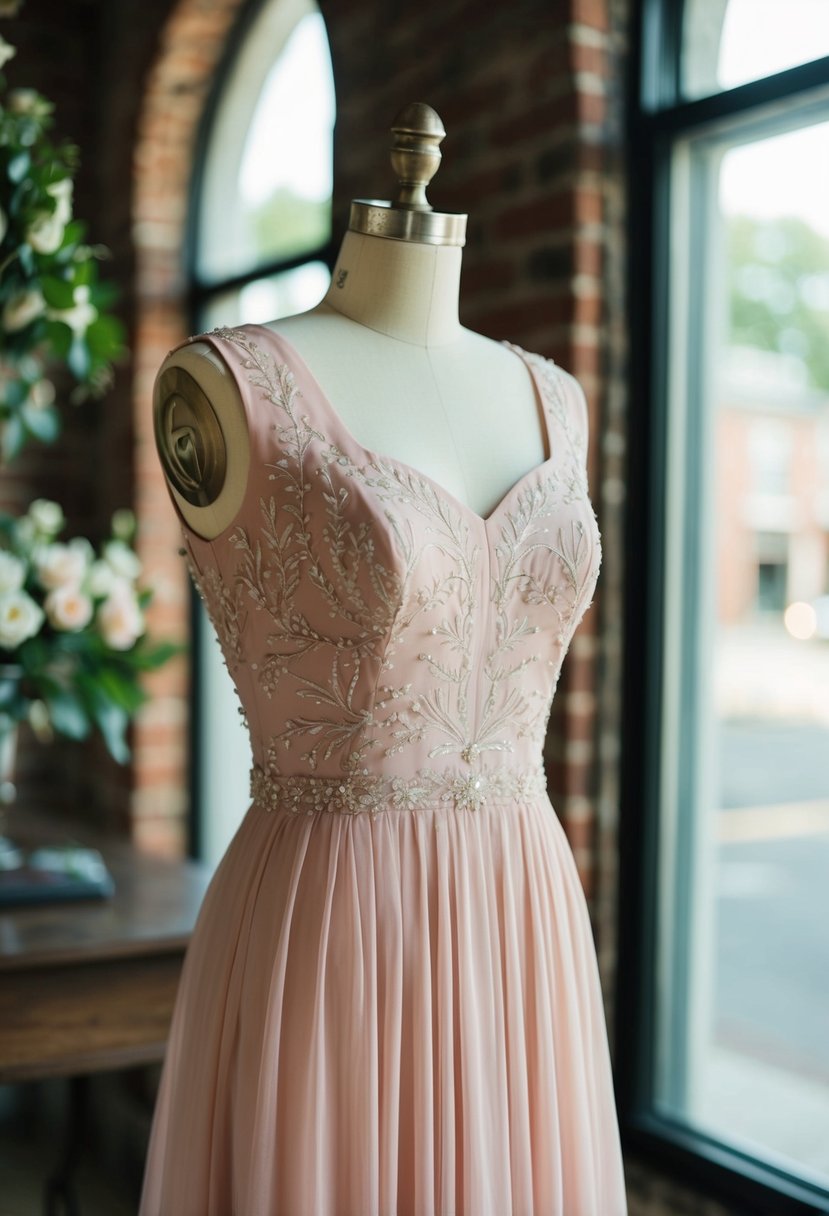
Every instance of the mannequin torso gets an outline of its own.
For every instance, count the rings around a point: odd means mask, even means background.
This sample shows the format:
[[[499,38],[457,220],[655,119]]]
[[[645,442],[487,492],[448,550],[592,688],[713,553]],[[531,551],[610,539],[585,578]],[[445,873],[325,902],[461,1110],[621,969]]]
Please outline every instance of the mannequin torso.
[[[462,327],[457,319],[461,248],[387,239],[349,231],[345,236],[327,295],[317,307],[269,326],[286,338],[308,367],[345,428],[364,448],[403,462],[428,477],[480,515],[487,515],[514,483],[549,456],[538,394],[526,364],[510,348]],[[194,505],[170,485],[183,517],[196,533],[210,540],[232,521],[244,497],[249,458],[246,418],[232,377],[219,356],[205,344],[194,343],[173,352],[162,365],[156,385],[155,410],[162,408],[159,381],[168,369],[181,368],[193,378],[205,394],[219,422],[228,463],[222,486],[208,505]]]

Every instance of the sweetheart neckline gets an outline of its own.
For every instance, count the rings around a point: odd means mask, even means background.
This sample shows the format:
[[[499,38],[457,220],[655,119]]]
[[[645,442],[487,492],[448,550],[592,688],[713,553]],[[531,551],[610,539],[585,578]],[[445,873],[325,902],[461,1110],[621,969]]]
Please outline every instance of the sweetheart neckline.
[[[557,458],[557,447],[553,443],[552,433],[548,417],[548,404],[546,390],[526,352],[516,344],[503,340],[501,344],[514,351],[529,373],[535,391],[545,437],[545,445],[549,453],[541,463],[530,468],[514,482],[486,516],[481,515],[429,475],[403,460],[393,456],[379,453],[360,442],[344,421],[310,367],[290,340],[266,325],[249,322],[236,328],[263,331],[273,341],[284,346],[303,373],[324,405],[330,417],[352,446],[360,451],[369,463],[390,464],[429,485],[463,514],[470,517],[486,532],[509,502],[529,480],[542,474]]]

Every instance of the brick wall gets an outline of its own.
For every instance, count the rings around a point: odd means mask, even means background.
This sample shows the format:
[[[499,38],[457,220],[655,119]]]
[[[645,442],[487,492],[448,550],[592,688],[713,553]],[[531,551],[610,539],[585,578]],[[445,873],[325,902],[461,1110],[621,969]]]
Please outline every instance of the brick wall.
[[[96,181],[98,9],[90,0],[29,0],[14,18],[0,21],[0,32],[18,51],[3,71],[11,87],[34,87],[55,103],[55,133],[80,145],[81,163],[75,190],[76,214],[89,222],[92,242],[104,240]],[[67,515],[67,536],[82,534],[96,541],[107,533],[110,514],[101,494],[103,475],[111,460],[102,441],[105,420],[110,416],[110,401],[64,407],[64,431],[59,443],[50,449],[32,445],[11,467],[0,470],[0,509],[22,514],[33,497],[58,499]],[[34,806],[80,814],[94,821],[125,825],[130,776],[111,761],[98,739],[82,746],[58,739],[47,747],[38,744],[23,727],[18,768],[19,800],[23,809]],[[131,504],[131,485],[122,481],[122,492],[112,507]],[[55,376],[59,400],[66,399],[72,381]],[[121,277],[117,268],[110,266],[103,271]]]
[[[341,233],[351,196],[389,196],[388,127],[398,107],[411,100],[429,101],[445,121],[444,162],[430,193],[434,206],[470,213],[462,286],[462,321],[475,329],[551,356],[579,379],[588,397],[591,429],[589,480],[603,538],[603,566],[597,595],[565,662],[552,717],[547,751],[552,796],[574,850],[593,918],[611,1029],[615,955],[619,692],[625,430],[623,69],[629,0],[572,0],[556,5],[526,0],[495,6],[452,0],[406,8],[368,0],[322,0],[332,48],[338,103],[335,156],[335,215]],[[6,36],[29,49],[14,66],[21,83],[37,83],[59,101],[61,128],[77,138],[85,152],[78,205],[113,251],[112,271],[123,285],[122,312],[130,328],[132,355],[105,407],[73,422],[59,453],[44,453],[23,465],[15,493],[43,492],[43,478],[63,479],[79,519],[105,529],[110,510],[130,496],[141,518],[141,553],[158,587],[152,628],[168,635],[186,637],[188,605],[177,527],[163,484],[150,430],[150,388],[166,351],[187,331],[183,260],[187,199],[198,131],[211,83],[244,0],[68,0],[30,0]],[[123,775],[98,756],[92,769],[67,758],[70,797],[88,789],[92,802],[128,829],[143,848],[174,855],[186,848],[187,666],[183,661],[158,675],[153,700],[134,731],[135,764]],[[631,1216],[656,1216],[684,1211],[726,1216],[639,1164],[628,1162]]]
[[[472,328],[551,355],[580,379],[589,398],[593,439],[589,472],[601,526],[603,510],[600,438],[604,364],[603,279],[608,240],[604,221],[607,82],[611,76],[610,33],[604,4],[555,10],[531,0],[485,10],[469,0],[396,13],[383,4],[330,0],[322,5],[330,36],[338,100],[335,152],[335,216],[342,232],[350,197],[387,196],[393,185],[387,157],[388,126],[401,103],[426,99],[438,109],[447,128],[443,165],[430,193],[435,207],[470,212],[462,288],[462,318]],[[177,577],[176,533],[149,431],[148,401],[152,378],[167,349],[185,332],[181,254],[190,168],[204,100],[237,5],[227,0],[209,6],[186,0],[173,10],[145,89],[135,160],[135,237],[138,301],[135,356],[135,467],[148,564],[163,577],[170,622],[184,609],[184,586]],[[597,865],[604,865],[601,901],[613,902],[612,843],[597,838],[596,748],[602,588],[565,663],[551,722],[548,759],[554,801],[568,833],[589,900],[598,905]],[[175,760],[183,741],[168,730],[168,755],[157,754],[171,776],[164,789],[147,775],[144,791],[134,805],[135,836],[149,846],[174,850],[180,845],[183,804],[176,794]],[[163,703],[149,710],[138,734],[158,715],[172,713],[173,688]],[[607,967],[611,965],[612,927],[606,924],[602,946]],[[614,553],[606,555],[606,579],[612,578]]]

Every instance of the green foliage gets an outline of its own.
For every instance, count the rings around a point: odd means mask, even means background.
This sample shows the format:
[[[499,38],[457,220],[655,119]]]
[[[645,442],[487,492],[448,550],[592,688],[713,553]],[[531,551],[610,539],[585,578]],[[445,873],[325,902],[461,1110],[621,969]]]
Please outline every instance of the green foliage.
[[[323,245],[330,237],[331,209],[329,200],[309,200],[298,196],[288,189],[280,189],[253,211],[250,218],[255,237],[257,255],[261,258],[284,256],[288,257]]]
[[[153,595],[150,589],[136,584],[142,567],[131,545],[136,525],[130,511],[115,512],[111,535],[97,553],[84,537],[64,543],[56,539],[64,527],[63,513],[57,503],[38,499],[23,518],[0,514],[0,734],[13,723],[27,718],[43,739],[55,732],[80,741],[97,729],[113,757],[123,764],[129,757],[126,735],[130,720],[147,698],[141,678],[182,651],[181,645],[150,640],[145,633],[144,612]]]
[[[731,329],[731,342],[794,355],[804,361],[812,387],[829,391],[829,240],[798,217],[784,217],[762,221],[748,216],[735,216],[728,223],[728,263]]]
[[[67,367],[77,384],[69,399],[76,401],[103,394],[112,382],[112,366],[124,353],[124,331],[121,323],[107,312],[116,296],[112,287],[99,279],[98,264],[108,251],[86,243],[86,226],[72,216],[73,178],[78,166],[78,149],[68,141],[53,141],[49,133],[53,125],[51,103],[32,89],[9,89],[0,73],[0,420],[2,457],[7,461],[15,457],[30,439],[51,444],[60,432],[60,415],[49,373],[60,367]],[[0,66],[15,54],[13,47],[0,38]]]

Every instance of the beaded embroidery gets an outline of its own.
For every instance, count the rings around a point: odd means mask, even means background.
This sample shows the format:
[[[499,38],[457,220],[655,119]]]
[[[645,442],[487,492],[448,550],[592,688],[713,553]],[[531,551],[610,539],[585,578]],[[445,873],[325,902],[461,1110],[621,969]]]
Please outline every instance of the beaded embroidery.
[[[332,759],[349,781],[358,777],[370,755],[380,760],[420,744],[431,759],[444,756],[472,767],[483,752],[513,753],[520,739],[541,751],[564,648],[587,607],[601,551],[598,529],[561,509],[587,498],[585,435],[574,424],[555,365],[539,356],[525,355],[538,372],[545,408],[556,421],[557,457],[520,481],[487,521],[487,539],[439,486],[404,463],[363,451],[357,460],[302,411],[303,396],[289,367],[263,348],[242,328],[212,330],[214,336],[232,345],[249,384],[260,392],[275,440],[263,465],[277,494],[258,492],[259,524],[231,526],[225,540],[236,560],[191,568],[235,682],[244,676],[277,711],[261,744],[269,776],[281,774],[287,751],[313,774]],[[264,624],[264,639],[251,654],[244,647],[257,613]],[[526,669],[544,661],[556,670],[553,678]],[[409,679],[396,680],[395,661]],[[193,555],[188,533],[183,529],[189,560]]]
[[[361,774],[338,778],[297,775],[274,777],[255,765],[251,770],[250,789],[252,801],[269,811],[285,810],[294,814],[337,813],[350,815],[368,813],[373,817],[381,811],[401,812],[450,805],[462,810],[474,811],[488,803],[521,800],[546,793],[546,780],[543,770],[498,771],[473,775],[424,769],[412,777],[372,774],[366,770]]]

